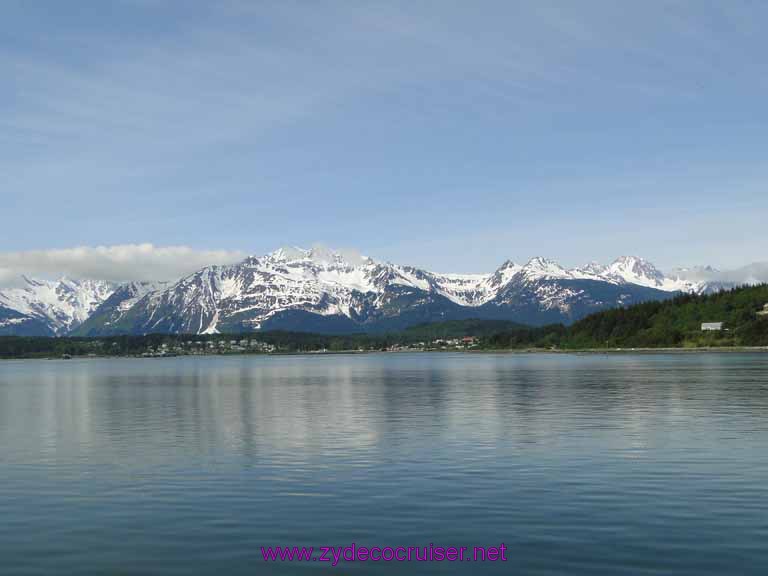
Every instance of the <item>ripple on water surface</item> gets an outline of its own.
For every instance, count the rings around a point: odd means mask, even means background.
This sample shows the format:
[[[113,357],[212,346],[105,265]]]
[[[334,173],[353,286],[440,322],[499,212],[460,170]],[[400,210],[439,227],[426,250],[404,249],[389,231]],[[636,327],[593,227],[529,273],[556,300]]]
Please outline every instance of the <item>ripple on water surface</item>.
[[[157,360],[15,361],[0,363],[0,544],[1,572],[11,574],[396,574],[765,574],[768,567],[768,354],[530,355],[400,354],[359,356],[183,358]],[[259,548],[268,545],[342,546],[355,542],[359,545],[508,545],[507,563],[346,563],[334,570],[321,563],[263,563]]]

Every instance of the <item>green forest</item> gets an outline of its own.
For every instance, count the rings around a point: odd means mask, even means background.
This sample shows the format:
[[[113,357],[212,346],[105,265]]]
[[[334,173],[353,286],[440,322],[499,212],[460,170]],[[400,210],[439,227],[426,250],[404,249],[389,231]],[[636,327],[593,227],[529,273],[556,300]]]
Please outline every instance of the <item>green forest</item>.
[[[483,340],[483,347],[500,349],[533,347],[538,348],[555,348],[567,350],[619,348],[683,348],[753,346],[768,346],[768,314],[762,314],[768,301],[768,284],[728,290],[706,295],[680,295],[670,300],[641,303],[630,307],[613,309],[593,314],[567,327],[560,325],[498,332]],[[702,323],[721,323],[723,329],[718,331],[701,331]]]
[[[639,347],[768,346],[768,315],[760,315],[768,301],[768,284],[734,289],[701,296],[691,295],[682,295],[667,301],[644,303],[623,309],[614,309],[586,317],[569,328],[563,344],[570,348]],[[706,332],[701,330],[702,323],[723,322],[723,331]]]

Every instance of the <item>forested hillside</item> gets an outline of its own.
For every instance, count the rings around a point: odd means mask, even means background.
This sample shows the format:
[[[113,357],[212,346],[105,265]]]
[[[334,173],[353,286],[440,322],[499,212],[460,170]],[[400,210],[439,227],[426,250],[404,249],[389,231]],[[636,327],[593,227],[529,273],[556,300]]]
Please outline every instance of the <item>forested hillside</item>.
[[[483,345],[488,348],[554,347],[564,349],[690,347],[735,346],[768,346],[768,315],[760,315],[768,301],[768,285],[738,288],[707,295],[681,295],[671,300],[647,302],[628,307],[609,310],[590,315],[568,327],[558,325],[498,332],[484,340]],[[701,331],[701,324],[722,321],[723,331]]]
[[[768,284],[734,289],[702,296],[682,295],[668,301],[643,303],[628,308],[610,310],[595,314],[581,320],[569,328],[566,340],[563,344],[570,348],[590,348],[607,346],[638,347],[719,346],[759,346],[768,345],[768,315],[760,315],[768,301]],[[722,322],[724,330],[707,332],[701,331],[701,323]]]

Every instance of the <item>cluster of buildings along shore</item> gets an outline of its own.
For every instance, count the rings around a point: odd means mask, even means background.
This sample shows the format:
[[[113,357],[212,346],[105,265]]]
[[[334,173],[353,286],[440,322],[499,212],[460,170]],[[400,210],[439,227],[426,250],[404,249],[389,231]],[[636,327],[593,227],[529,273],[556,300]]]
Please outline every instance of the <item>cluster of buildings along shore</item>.
[[[250,353],[274,353],[280,351],[277,346],[256,340],[244,339],[234,339],[230,340],[185,341],[174,344],[164,343],[154,346],[148,346],[141,356],[146,357],[185,355],[223,354]],[[439,339],[405,344],[397,343],[380,350],[393,351],[455,349],[459,350],[470,349],[478,346],[479,340],[471,335],[461,338]],[[312,350],[319,353],[328,352],[327,348]],[[368,350],[360,347],[357,351],[363,352]]]
[[[388,351],[421,350],[454,349],[462,350],[476,347],[479,343],[478,338],[471,336],[466,336],[461,338],[441,339],[436,339],[429,342],[419,342],[408,344],[395,344],[387,348]]]
[[[210,340],[206,341],[196,340],[188,340],[174,344],[162,343],[155,347],[149,346],[142,355],[146,357],[157,356],[184,355],[207,354],[220,352],[221,353],[244,353],[248,352],[271,353],[276,351],[275,345],[256,340],[244,339],[234,340]]]

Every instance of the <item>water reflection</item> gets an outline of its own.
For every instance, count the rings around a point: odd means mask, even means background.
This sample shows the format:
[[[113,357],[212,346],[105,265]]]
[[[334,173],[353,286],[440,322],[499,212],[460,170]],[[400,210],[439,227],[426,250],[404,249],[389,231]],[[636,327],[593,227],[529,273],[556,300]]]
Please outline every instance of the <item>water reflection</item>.
[[[153,446],[153,451],[137,459],[136,465],[153,465],[152,456],[166,463],[186,458],[237,459],[244,463],[261,455],[301,460],[335,457],[369,459],[382,450],[421,450],[434,442],[514,449],[530,446],[553,447],[578,444],[573,436],[586,435],[615,449],[638,450],[702,434],[728,436],[729,430],[765,432],[768,386],[762,355],[657,356],[652,363],[644,356],[455,356],[437,355],[342,357],[226,358],[5,363],[0,372],[0,435],[19,459],[34,453],[44,458],[95,457],[107,450],[127,457],[139,447]]]
[[[357,356],[243,357],[0,362],[0,465],[4,474],[0,489],[0,555],[9,573],[58,574],[254,573],[259,546],[271,544],[406,544],[486,545],[504,539],[516,565],[484,566],[470,573],[614,574],[631,565],[638,573],[719,574],[738,564],[742,573],[764,574],[768,559],[763,543],[768,527],[768,356],[758,354],[666,355],[557,355],[392,354]],[[456,565],[368,565],[344,566],[344,574],[469,573]],[[297,565],[272,565],[266,573],[295,574]],[[126,570],[125,558],[140,559]]]

